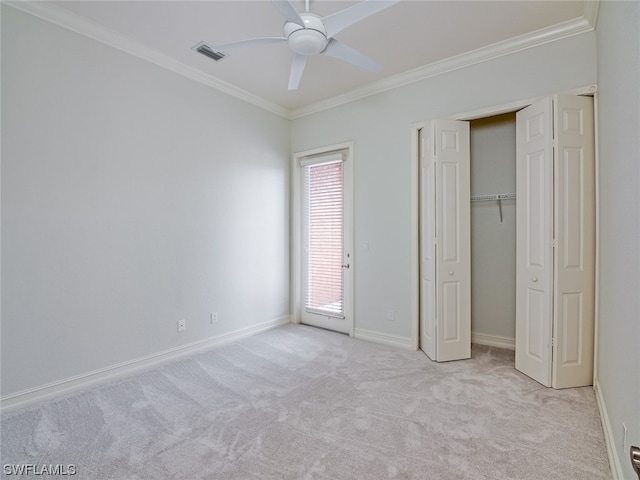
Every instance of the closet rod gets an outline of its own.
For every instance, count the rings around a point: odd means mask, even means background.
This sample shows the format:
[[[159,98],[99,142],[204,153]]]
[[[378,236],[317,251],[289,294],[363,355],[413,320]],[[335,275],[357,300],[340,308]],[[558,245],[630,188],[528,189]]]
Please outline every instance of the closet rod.
[[[507,193],[505,194],[497,194],[481,195],[477,195],[471,196],[471,202],[482,201],[498,201],[499,210],[500,218],[500,223],[503,224],[502,200],[516,199],[516,193]]]
[[[501,200],[516,199],[516,193],[505,193],[503,194],[499,194],[477,195],[471,195],[471,202],[480,201],[492,201]]]

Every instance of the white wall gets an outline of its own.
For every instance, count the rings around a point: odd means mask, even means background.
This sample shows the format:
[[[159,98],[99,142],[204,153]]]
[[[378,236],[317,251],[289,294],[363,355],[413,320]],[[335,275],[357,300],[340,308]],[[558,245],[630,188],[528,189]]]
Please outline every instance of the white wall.
[[[2,392],[4,396],[289,315],[289,208],[290,128],[289,121],[125,53],[2,5]],[[185,317],[188,330],[178,335],[175,322]],[[219,322],[213,325],[208,321],[210,312],[218,311]]]
[[[516,200],[504,200],[502,204],[503,219],[501,224],[497,201],[471,202],[471,323],[472,335],[484,335],[483,340],[495,342],[504,346],[515,345],[516,276]],[[515,112],[476,120],[470,122],[471,174],[471,195],[510,193],[516,192],[516,131]]]
[[[622,423],[627,425],[629,444],[640,445],[640,192],[640,2],[601,2],[597,28],[597,58],[599,97],[600,213],[600,281],[598,342],[599,350],[597,370],[598,381],[611,429],[614,450],[620,461],[624,479],[635,478],[630,465],[628,448],[623,450]]]
[[[355,193],[354,203],[356,251],[353,258],[355,285],[355,328],[405,338],[410,343],[417,324],[415,313],[417,279],[416,272],[417,217],[416,202],[411,199],[417,173],[412,167],[411,123],[504,104],[512,101],[546,95],[596,83],[595,34],[590,32],[506,56],[428,79],[344,105],[294,120],[292,124],[292,147],[294,152],[354,140],[354,162]],[[396,309],[396,321],[387,321],[386,308]],[[369,251],[363,251],[356,248],[366,239],[369,243]]]

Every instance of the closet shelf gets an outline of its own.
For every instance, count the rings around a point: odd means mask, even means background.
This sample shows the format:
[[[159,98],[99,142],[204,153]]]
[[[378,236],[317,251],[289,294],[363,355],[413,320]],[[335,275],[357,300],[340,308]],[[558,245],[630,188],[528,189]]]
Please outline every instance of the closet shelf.
[[[516,199],[516,193],[507,193],[503,194],[499,194],[477,195],[471,195],[471,202],[486,201],[496,201],[498,202],[500,217],[500,223],[503,224],[502,200]]]

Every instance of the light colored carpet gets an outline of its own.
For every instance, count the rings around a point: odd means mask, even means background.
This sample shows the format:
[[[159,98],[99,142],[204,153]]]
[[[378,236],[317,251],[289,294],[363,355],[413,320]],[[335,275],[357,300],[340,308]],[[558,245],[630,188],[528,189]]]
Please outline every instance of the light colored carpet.
[[[37,406],[11,412],[2,417],[1,442],[2,464],[75,464],[78,479],[368,479],[611,479],[594,393],[590,387],[558,391],[545,388],[513,369],[513,352],[474,345],[472,360],[437,364],[420,353],[400,350],[301,325],[287,325],[156,369]]]

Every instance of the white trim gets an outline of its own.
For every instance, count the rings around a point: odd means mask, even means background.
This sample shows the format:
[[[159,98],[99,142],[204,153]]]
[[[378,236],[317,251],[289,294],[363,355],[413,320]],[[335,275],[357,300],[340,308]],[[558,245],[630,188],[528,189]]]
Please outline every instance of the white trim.
[[[294,153],[294,158],[299,159],[303,157],[309,157],[324,154],[331,151],[342,150],[353,150],[354,141],[349,141],[324,147],[319,147],[304,151]],[[350,157],[347,158],[350,159]]]
[[[411,200],[410,211],[410,217],[412,220],[410,227],[411,242],[410,255],[415,261],[410,262],[411,277],[412,279],[410,295],[413,300],[411,302],[411,318],[417,319],[417,322],[413,322],[412,329],[412,335],[413,349],[417,351],[420,347],[420,234],[419,230],[420,220],[420,211],[418,198],[419,194],[420,165],[419,158],[420,153],[419,144],[419,131],[426,126],[426,122],[416,122],[411,125],[411,158],[410,171],[414,173],[412,176],[409,191]]]
[[[352,226],[346,229],[344,251],[350,253],[350,268],[347,273],[351,276],[350,281],[345,283],[344,313],[349,322],[349,335],[354,336],[355,321],[354,291],[354,279],[355,257],[353,237],[354,229],[354,141],[337,144],[294,153],[292,159],[291,189],[292,193],[291,222],[291,300],[292,322],[298,324],[301,320],[301,298],[302,288],[301,269],[302,265],[301,234],[301,202],[302,198],[301,177],[301,158],[319,156],[333,151],[346,150],[344,174],[344,221]]]
[[[585,19],[592,27],[594,29],[596,28],[597,20],[599,9],[600,0],[588,0],[584,2],[584,10],[583,15]]]
[[[64,9],[49,2],[42,2],[3,0],[4,4],[12,7],[122,51],[142,59],[237,98],[280,116],[289,119],[291,114],[288,109],[237,87],[152,49],[133,39]]]
[[[595,269],[594,274],[595,278],[594,301],[594,347],[593,384],[596,385],[598,374],[599,340],[599,327],[600,323],[599,310],[600,270],[600,181],[599,138],[599,124],[598,120],[599,114],[599,105],[598,101],[599,97],[597,91],[593,94],[594,100],[594,141],[595,163]]]
[[[345,161],[345,154],[341,151],[339,152],[330,152],[326,154],[322,154],[310,157],[305,157],[300,160],[300,166],[304,167],[309,166],[321,164],[343,162]]]
[[[515,339],[506,337],[477,333],[472,332],[471,337],[471,342],[476,344],[496,347],[515,351]]]
[[[301,315],[302,303],[301,299],[302,293],[302,275],[301,277],[302,253],[301,245],[302,223],[301,219],[302,211],[301,206],[302,194],[301,167],[298,154],[292,154],[291,186],[291,216],[290,221],[291,227],[290,250],[290,263],[291,267],[290,276],[291,280],[290,289],[290,298],[292,317],[292,323],[299,324],[301,319]]]
[[[416,349],[412,338],[403,337],[381,333],[363,329],[356,328],[353,335],[355,338],[394,347],[397,347],[409,350],[415,351]]]
[[[113,380],[136,373],[185,356],[195,354],[234,341],[266,331],[291,322],[291,316],[287,315],[282,317],[209,338],[159,352],[64,379],[1,397],[0,402],[0,412],[5,413],[32,404],[50,399],[98,384]]]
[[[530,105],[542,99],[555,94],[570,95],[594,95],[597,91],[597,85],[593,84],[591,85],[583,86],[560,92],[555,92],[551,94],[534,97],[526,99],[522,99],[495,106],[486,107],[470,111],[461,112],[445,117],[447,119],[468,121],[485,118],[511,112],[515,112]]]
[[[575,35],[592,31],[594,28],[590,21],[584,18],[578,18],[505,40],[458,55],[441,60],[370,84],[356,90],[291,111],[290,118],[295,119],[325,110],[389,90],[397,88],[456,70],[494,59]]]
[[[594,382],[594,387],[595,395],[600,415],[608,458],[613,480],[624,480],[624,476],[619,458],[617,453],[616,444],[611,425],[608,415],[607,410],[599,383],[597,377]]]
[[[556,94],[567,95],[572,95],[576,96],[587,95],[594,95],[597,91],[597,84],[593,84],[568,90],[559,92]]]

